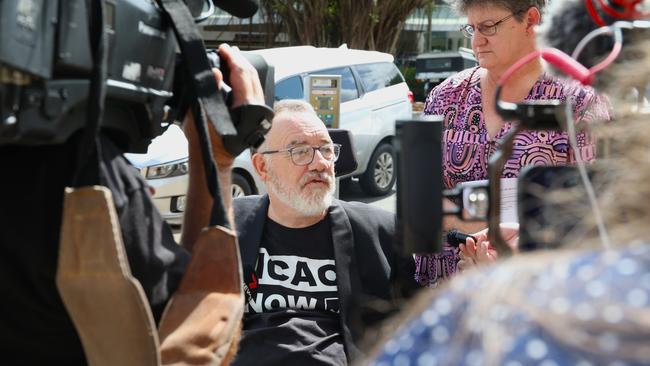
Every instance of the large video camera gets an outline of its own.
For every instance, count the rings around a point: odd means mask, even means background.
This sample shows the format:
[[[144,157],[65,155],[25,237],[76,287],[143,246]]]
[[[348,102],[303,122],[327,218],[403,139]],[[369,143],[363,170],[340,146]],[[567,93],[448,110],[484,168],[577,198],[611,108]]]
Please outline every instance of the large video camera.
[[[90,78],[93,68],[89,24],[89,0],[36,0],[30,1],[8,0],[0,2],[0,144],[29,145],[61,144],[86,124],[86,104],[90,89]],[[174,74],[179,62],[184,62],[183,57],[177,57],[177,40],[170,20],[156,0],[116,0],[104,2],[104,20],[108,46],[106,93],[102,129],[123,151],[144,152],[152,139],[164,131],[161,124],[170,108],[168,102],[179,86]],[[185,0],[194,18],[206,18],[203,9],[217,5],[237,16],[251,16],[257,9],[255,2],[232,0]],[[260,75],[270,75],[261,80],[266,92],[272,95],[273,81],[272,72],[263,61],[257,60],[254,64]]]

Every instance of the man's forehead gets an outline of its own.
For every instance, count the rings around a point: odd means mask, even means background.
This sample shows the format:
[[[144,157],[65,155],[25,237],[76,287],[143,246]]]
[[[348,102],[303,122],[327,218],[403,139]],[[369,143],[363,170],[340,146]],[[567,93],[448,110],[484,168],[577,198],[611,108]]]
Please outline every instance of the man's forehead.
[[[316,140],[320,142],[327,142],[331,141],[329,134],[323,122],[319,119],[314,114],[301,112],[285,112],[275,117],[270,133],[269,131],[270,142],[276,142],[282,146],[287,146],[305,143]]]

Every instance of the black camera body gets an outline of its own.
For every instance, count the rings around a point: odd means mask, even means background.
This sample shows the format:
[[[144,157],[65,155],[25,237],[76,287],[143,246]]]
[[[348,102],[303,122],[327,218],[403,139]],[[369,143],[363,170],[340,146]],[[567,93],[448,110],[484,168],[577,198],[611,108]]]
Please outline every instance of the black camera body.
[[[10,0],[0,2],[0,75],[0,144],[40,145],[62,143],[86,123],[85,113],[93,64],[91,56],[87,2],[83,0],[57,0],[25,1]],[[165,102],[171,97],[174,75],[176,40],[169,22],[160,9],[153,2],[138,0],[105,1],[105,15],[108,49],[106,103],[102,127],[125,151],[145,151],[151,139],[160,134]]]
[[[86,124],[87,102],[90,90],[90,81],[94,66],[91,54],[89,22],[89,0],[2,0],[0,4],[0,145],[19,145],[36,146],[62,143]],[[151,140],[163,132],[162,122],[167,111],[186,108],[188,105],[174,105],[173,94],[189,86],[187,77],[178,65],[183,62],[183,57],[177,57],[177,40],[169,17],[154,0],[105,0],[104,7],[105,30],[107,34],[107,65],[106,96],[101,129],[124,151],[145,153]],[[259,144],[268,127],[259,121],[271,109],[252,106],[242,111],[230,111],[239,136],[228,136],[227,146],[231,152],[241,152],[246,144]],[[274,70],[261,59],[255,64],[267,97],[267,105],[273,105]],[[249,13],[256,8],[254,2],[229,2],[231,8]],[[185,111],[178,110],[167,115],[180,119]],[[197,0],[185,0],[196,8]],[[222,63],[221,68],[227,81],[227,71]],[[228,1],[222,1],[217,4],[222,5]]]

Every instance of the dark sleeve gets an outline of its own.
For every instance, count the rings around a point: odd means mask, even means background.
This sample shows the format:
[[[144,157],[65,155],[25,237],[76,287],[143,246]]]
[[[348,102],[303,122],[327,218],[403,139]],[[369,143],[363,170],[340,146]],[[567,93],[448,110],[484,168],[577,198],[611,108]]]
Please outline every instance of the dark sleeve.
[[[44,364],[79,365],[85,364],[84,353],[75,329],[62,302],[55,284],[64,188],[71,185],[78,151],[78,133],[62,145],[20,146],[0,145],[0,160],[6,173],[0,181],[0,292],[7,295],[0,304],[0,342],[4,360],[21,360],[22,364]],[[104,139],[103,169],[106,174],[107,185],[112,191],[119,218],[131,270],[142,285],[150,303],[154,316],[158,320],[166,303],[178,285],[190,255],[174,242],[172,233],[155,208],[147,190],[146,183],[136,170],[125,161],[120,150]]]
[[[111,190],[119,219],[125,247],[133,275],[139,280],[150,303],[154,318],[158,322],[166,304],[178,286],[190,258],[190,254],[175,242],[171,229],[155,207],[149,194],[146,182],[135,168],[128,163],[117,148],[112,145],[106,138],[103,145],[105,185]]]

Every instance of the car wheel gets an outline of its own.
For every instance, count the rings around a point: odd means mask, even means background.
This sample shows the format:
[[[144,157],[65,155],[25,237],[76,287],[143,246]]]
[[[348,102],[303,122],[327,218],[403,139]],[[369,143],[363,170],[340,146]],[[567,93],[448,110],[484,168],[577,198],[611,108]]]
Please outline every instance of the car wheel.
[[[359,180],[362,188],[365,193],[374,196],[380,196],[388,194],[392,189],[395,183],[396,178],[395,163],[395,156],[393,146],[387,143],[383,143],[376,148],[371,157],[369,162],[368,167]]]
[[[231,194],[233,198],[241,197],[251,195],[253,191],[251,186],[246,178],[237,172],[233,172],[231,182]]]

